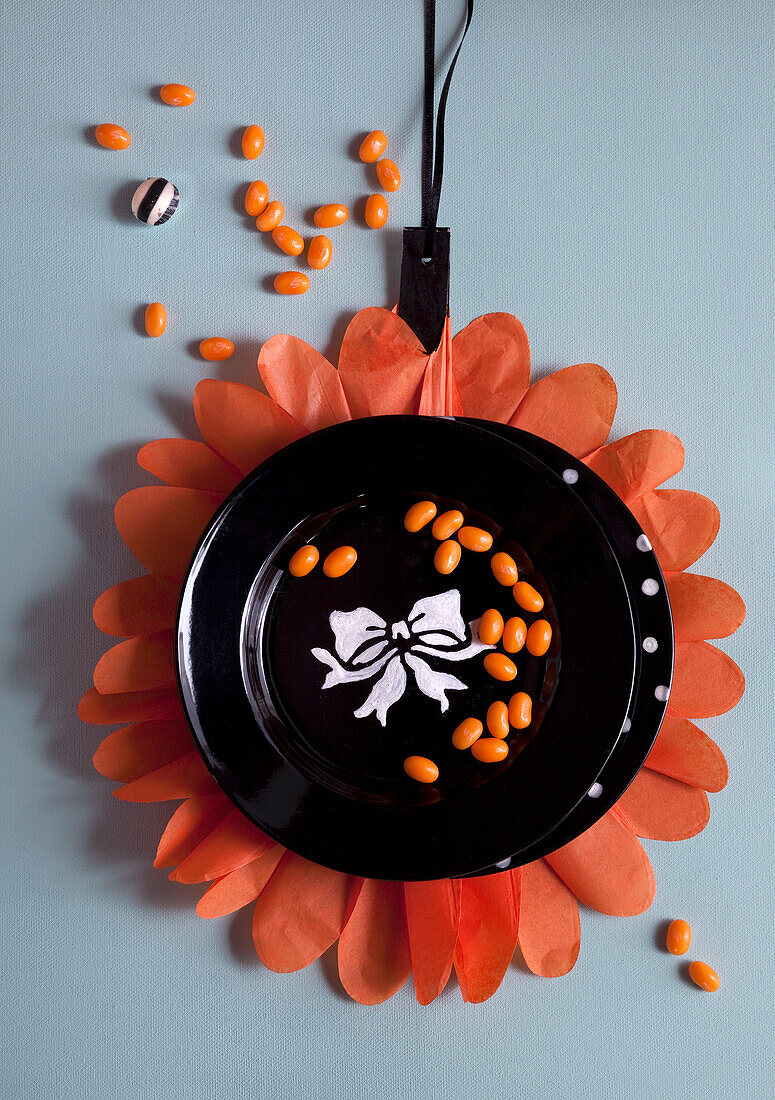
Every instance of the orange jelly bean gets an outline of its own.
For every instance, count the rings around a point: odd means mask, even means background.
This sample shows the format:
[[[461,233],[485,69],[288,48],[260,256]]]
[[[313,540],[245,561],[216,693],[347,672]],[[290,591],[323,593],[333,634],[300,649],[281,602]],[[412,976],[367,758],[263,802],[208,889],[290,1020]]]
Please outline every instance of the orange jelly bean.
[[[294,271],[286,271],[277,275],[274,280],[273,284],[276,292],[285,295],[300,295],[305,293],[309,290],[310,284],[309,278],[305,273]]]
[[[332,256],[332,244],[330,239],[324,235],[317,235],[311,239],[308,248],[307,257],[307,261],[310,267],[317,270],[321,270],[327,267],[331,260]]]
[[[191,105],[195,99],[195,93],[191,88],[181,84],[173,83],[163,85],[160,89],[160,97],[164,103],[171,106],[178,107]]]
[[[441,514],[435,521],[432,528],[433,537],[439,540],[449,539],[462,525],[464,521],[463,514],[457,510],[450,510]]]
[[[202,340],[199,345],[199,351],[201,356],[208,361],[220,361],[228,358],[234,353],[234,345],[232,341],[226,338],[218,337],[210,337]]]
[[[272,237],[274,242],[281,251],[290,256],[298,256],[303,252],[304,246],[304,241],[300,234],[287,225],[280,225],[273,230]]]
[[[388,192],[395,192],[401,187],[401,178],[399,170],[395,163],[391,160],[387,159],[382,159],[377,162],[376,171],[379,182],[383,189]]]
[[[256,226],[260,231],[265,232],[274,230],[281,222],[284,215],[284,207],[281,202],[274,200],[266,205],[264,209],[256,218]]]
[[[686,954],[691,943],[692,934],[690,926],[686,920],[682,919],[676,919],[671,922],[667,930],[666,939],[666,946],[668,951],[674,955],[682,955]]]
[[[447,575],[452,573],[459,563],[462,551],[460,545],[456,541],[450,540],[446,540],[440,544],[436,551],[434,558],[434,564],[437,571],[443,575]]]
[[[404,526],[407,531],[411,533],[417,533],[433,519],[437,513],[437,506],[431,501],[420,501],[409,508],[404,518]]]
[[[435,782],[439,776],[439,770],[436,764],[428,758],[420,756],[414,755],[406,758],[403,765],[405,773],[411,778],[418,782],[429,784]]]
[[[269,194],[267,184],[261,180],[256,180],[251,183],[248,188],[245,197],[244,204],[246,213],[252,217],[257,217],[264,212],[268,203]]]
[[[144,319],[146,333],[151,337],[158,338],[165,332],[167,319],[166,307],[160,302],[153,302],[146,307]]]
[[[241,141],[242,152],[246,159],[255,159],[259,157],[263,151],[265,140],[264,130],[259,126],[254,124],[248,126],[243,133]]]
[[[485,669],[494,679],[505,682],[511,681],[516,677],[517,671],[516,664],[503,654],[497,653],[488,653],[484,659],[484,665]]]
[[[496,645],[501,638],[504,628],[504,621],[502,616],[497,609],[489,609],[483,613],[480,620],[478,630],[478,635],[481,642],[488,645]]]
[[[693,961],[689,967],[689,974],[693,982],[703,990],[709,992],[714,992],[718,990],[720,986],[720,980],[717,974],[708,964],[698,961]]]
[[[508,755],[509,751],[509,747],[507,743],[501,739],[497,738],[481,738],[472,745],[471,750],[472,755],[479,761],[485,763],[495,763],[504,760]]]
[[[127,148],[131,143],[131,136],[124,128],[117,124],[107,123],[98,125],[95,129],[95,137],[98,143],[104,148],[114,150],[121,150]]]
[[[526,640],[527,651],[532,655],[538,657],[545,655],[550,646],[552,638],[552,627],[545,619],[540,619],[532,623],[528,630]]]
[[[470,748],[473,743],[479,739],[483,732],[483,725],[481,721],[475,718],[466,718],[457,726],[452,736],[452,744],[456,749],[463,750]]]
[[[532,718],[532,699],[526,692],[516,692],[509,701],[508,710],[509,722],[512,728],[520,730],[526,729],[530,725]]]
[[[354,565],[357,559],[357,551],[351,546],[345,545],[330,552],[325,559],[323,565],[323,571],[326,576],[330,578],[338,578],[346,574]]]
[[[491,570],[496,580],[503,586],[512,587],[517,583],[518,577],[518,570],[517,565],[513,558],[508,554],[503,552],[499,552],[494,554],[491,560]]]
[[[537,612],[543,609],[544,603],[543,598],[537,590],[525,581],[515,583],[513,590],[514,598],[520,607],[528,611]]]
[[[489,706],[486,716],[486,722],[488,730],[492,737],[498,739],[503,739],[507,737],[510,731],[508,712],[508,707],[503,701],[495,701]]]
[[[520,617],[512,617],[507,620],[504,627],[502,641],[504,650],[509,653],[515,653],[521,651],[525,644],[527,636],[527,626],[524,620]]]
[[[486,531],[480,528],[473,526],[464,526],[459,529],[458,538],[462,546],[469,551],[480,552],[486,552],[491,548],[493,541],[493,537]]]
[[[372,194],[367,199],[365,205],[364,216],[366,224],[369,228],[376,229],[383,227],[387,223],[389,212],[389,206],[386,199],[382,196],[378,194]]]
[[[377,161],[386,149],[387,145],[387,137],[383,131],[379,130],[375,130],[368,133],[361,143],[358,154],[361,161],[365,163],[373,163]]]
[[[340,226],[348,220],[349,216],[349,210],[345,205],[338,203],[332,203],[321,206],[317,209],[313,215],[313,219],[316,225],[321,228],[331,228]]]
[[[314,545],[305,545],[295,552],[291,558],[289,564],[289,571],[295,577],[303,577],[309,574],[315,567],[319,560],[319,551]]]

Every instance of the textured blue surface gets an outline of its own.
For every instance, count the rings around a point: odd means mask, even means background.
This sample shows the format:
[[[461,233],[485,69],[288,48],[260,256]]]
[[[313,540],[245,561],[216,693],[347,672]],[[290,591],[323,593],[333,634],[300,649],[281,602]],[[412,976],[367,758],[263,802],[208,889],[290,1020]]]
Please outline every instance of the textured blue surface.
[[[73,711],[103,644],[90,623],[90,604],[103,587],[135,571],[112,528],[111,507],[119,493],[144,481],[132,459],[138,442],[190,428],[191,389],[208,370],[190,349],[204,334],[229,334],[239,349],[217,376],[253,380],[258,346],[276,331],[292,331],[334,355],[346,320],[364,304],[392,304],[397,292],[399,228],[417,221],[422,4],[295,1],[108,5],[91,0],[29,5],[14,0],[4,7],[2,175],[6,206],[3,311],[2,765],[4,1097],[40,1100],[418,1097],[764,1098],[772,1088],[773,861],[772,604],[773,18],[766,0],[481,2],[450,101],[448,163],[440,220],[454,232],[453,321],[457,328],[485,310],[513,310],[528,327],[537,372],[585,359],[604,363],[619,383],[618,434],[649,424],[676,430],[687,444],[687,464],[675,484],[705,492],[722,508],[722,534],[697,570],[730,579],[750,603],[746,628],[724,645],[749,675],[747,699],[733,714],[704,723],[729,756],[732,777],[701,837],[681,845],[646,844],[657,872],[657,899],[649,914],[623,921],[584,912],[581,960],[567,979],[539,981],[515,966],[491,1003],[464,1007],[454,986],[430,1010],[417,1007],[408,987],[383,1007],[365,1010],[341,997],[333,958],[293,976],[274,976],[256,963],[246,914],[211,925],[193,916],[197,889],[173,885],[149,867],[165,809],[117,804],[89,764],[100,731],[79,725]],[[372,234],[352,223],[335,234],[336,259],[303,300],[283,300],[266,291],[279,257],[239,214],[235,191],[256,174],[267,180],[297,226],[320,200],[353,201],[368,191],[366,170],[348,152],[354,135],[375,125],[386,129],[405,180],[386,232]],[[656,944],[663,920],[681,914],[691,919],[697,955],[718,967],[724,988],[715,998],[699,994]],[[159,173],[178,183],[182,206],[168,226],[152,231],[127,216],[132,183]],[[232,134],[254,120],[267,129],[267,150],[255,166],[235,156]],[[134,136],[128,152],[103,152],[85,134],[96,122],[122,122]],[[137,308],[159,297],[171,316],[165,339],[152,342],[138,333]],[[196,106],[180,111],[161,106],[150,89],[173,79],[197,90]],[[450,41],[463,4],[442,2],[440,43]]]

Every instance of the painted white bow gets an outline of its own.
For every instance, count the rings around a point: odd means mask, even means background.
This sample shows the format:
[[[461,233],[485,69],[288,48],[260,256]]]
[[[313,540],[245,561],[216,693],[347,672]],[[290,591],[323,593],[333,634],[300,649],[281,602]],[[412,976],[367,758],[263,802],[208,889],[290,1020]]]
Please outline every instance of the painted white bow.
[[[340,684],[371,679],[382,672],[363,705],[353,713],[355,717],[364,718],[373,713],[384,727],[388,709],[403,696],[407,686],[407,668],[413,673],[417,686],[425,695],[438,701],[443,712],[449,708],[446,691],[465,689],[467,685],[456,677],[437,671],[417,654],[425,654],[438,660],[463,661],[491,648],[478,640],[474,622],[468,630],[461,615],[459,590],[449,591],[417,601],[406,619],[388,626],[382,618],[364,606],[350,612],[334,611],[329,617],[336,655],[322,648],[312,648],[312,654],[330,669],[323,685],[324,690]]]

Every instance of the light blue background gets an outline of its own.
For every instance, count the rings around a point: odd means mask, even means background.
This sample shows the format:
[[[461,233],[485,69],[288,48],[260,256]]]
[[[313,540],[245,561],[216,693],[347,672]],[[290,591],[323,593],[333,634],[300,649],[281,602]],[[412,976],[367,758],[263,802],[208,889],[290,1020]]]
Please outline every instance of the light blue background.
[[[5,7],[2,177],[4,185],[2,615],[2,816],[5,994],[2,1095],[25,1100],[438,1097],[590,1097],[674,1100],[771,1096],[773,1076],[773,879],[772,570],[773,19],[767,0],[481,1],[450,99],[447,168],[441,219],[453,232],[452,310],[456,329],[490,309],[515,311],[530,334],[536,374],[574,361],[597,360],[613,372],[620,390],[617,433],[652,424],[677,431],[687,445],[687,464],[675,484],[705,492],[722,508],[722,533],[698,570],[731,580],[750,604],[748,624],[725,647],[748,673],[749,693],[735,713],[704,723],[729,756],[732,777],[703,836],[681,845],[646,844],[657,872],[657,899],[650,913],[624,922],[584,911],[581,958],[567,979],[539,981],[515,965],[491,1003],[464,1007],[454,986],[431,1009],[418,1008],[408,987],[385,1006],[364,1010],[340,996],[333,958],[293,976],[263,971],[251,949],[247,914],[212,925],[192,913],[198,890],[170,884],[150,863],[166,809],[118,804],[89,762],[102,731],[78,724],[73,710],[105,643],[90,624],[90,606],[101,589],[136,570],[112,528],[113,500],[145,479],[133,464],[138,443],[191,428],[191,390],[209,369],[189,348],[205,334],[230,335],[238,349],[217,376],[253,381],[258,346],[278,330],[294,332],[334,356],[350,314],[366,304],[392,304],[397,293],[399,227],[417,222],[422,5],[192,0],[188,5],[13,2]],[[246,223],[234,193],[256,174],[266,179],[300,228],[310,207],[335,198],[352,203],[369,190],[368,173],[347,151],[355,134],[384,127],[404,177],[386,233],[370,233],[352,221],[335,235],[336,258],[303,300],[283,300],[265,289],[280,256]],[[662,921],[681,913],[693,922],[696,954],[718,967],[724,990],[714,998],[696,992],[656,942]],[[126,216],[133,183],[155,173],[171,177],[181,187],[181,211],[162,230],[147,229]],[[267,129],[267,150],[256,166],[234,156],[232,132],[255,120]],[[84,136],[95,122],[123,122],[134,138],[127,153],[104,152]],[[166,302],[170,320],[164,340],[138,334],[135,310],[153,298]],[[175,111],[160,104],[150,89],[168,80],[183,80],[198,91],[194,108]],[[439,46],[450,42],[464,3],[442,1]]]

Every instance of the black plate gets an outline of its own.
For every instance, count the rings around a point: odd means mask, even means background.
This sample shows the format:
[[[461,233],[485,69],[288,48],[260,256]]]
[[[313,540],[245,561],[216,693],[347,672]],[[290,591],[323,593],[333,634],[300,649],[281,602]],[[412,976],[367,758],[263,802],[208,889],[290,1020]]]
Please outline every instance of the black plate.
[[[374,878],[419,879],[470,874],[551,842],[576,807],[589,805],[588,793],[621,741],[621,732],[636,703],[641,664],[632,578],[625,580],[618,549],[597,510],[584,498],[603,484],[563,451],[541,451],[535,438],[518,432],[508,439],[479,425],[446,419],[387,417],[347,423],[304,438],[271,458],[240,484],[213,519],[194,557],[184,588],[178,630],[179,681],[190,723],[205,759],[218,782],[247,816],[284,845],[319,863]],[[482,714],[498,690],[476,657],[454,664],[423,655],[430,665],[465,682],[468,690],[450,691],[447,713],[413,684],[389,710],[385,729],[374,716],[355,718],[376,679],[321,689],[328,670],[311,650],[334,648],[329,613],[367,607],[402,636],[415,602],[458,589],[466,623],[495,603],[507,610],[510,593],[493,582],[487,555],[467,554],[451,578],[440,577],[431,564],[436,544],[428,532],[412,536],[403,531],[402,516],[410,503],[430,496],[442,506],[463,505],[472,521],[484,518],[502,546],[518,555],[525,576],[543,591],[556,638],[547,659],[519,658],[520,676],[500,697],[524,685],[539,702],[531,738],[517,736],[506,763],[484,766],[450,747],[450,731],[467,714]],[[292,551],[311,540],[325,553],[344,542],[357,546],[360,559],[351,572],[336,581],[325,578],[319,568],[306,579],[290,578],[286,566]],[[410,752],[433,757],[442,773],[431,788],[414,784],[403,775],[402,761]],[[673,649],[666,644],[654,656],[656,669]],[[562,471],[573,468],[581,476],[570,486]]]

